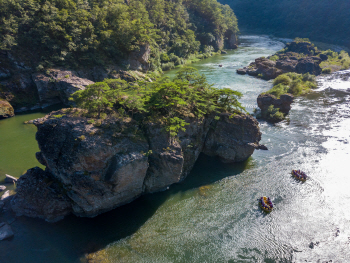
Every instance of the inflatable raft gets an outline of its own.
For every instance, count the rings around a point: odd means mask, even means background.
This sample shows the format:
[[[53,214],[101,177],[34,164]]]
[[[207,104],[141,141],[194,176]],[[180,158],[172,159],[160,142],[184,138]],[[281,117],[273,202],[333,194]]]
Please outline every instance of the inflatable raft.
[[[306,181],[307,177],[307,175],[303,172],[299,170],[292,170],[292,173],[291,171],[292,176],[296,178],[298,180],[303,182]]]
[[[257,200],[259,200],[259,205],[263,211],[264,210],[266,212],[271,212],[273,209],[273,205],[269,197],[266,197],[264,196]]]

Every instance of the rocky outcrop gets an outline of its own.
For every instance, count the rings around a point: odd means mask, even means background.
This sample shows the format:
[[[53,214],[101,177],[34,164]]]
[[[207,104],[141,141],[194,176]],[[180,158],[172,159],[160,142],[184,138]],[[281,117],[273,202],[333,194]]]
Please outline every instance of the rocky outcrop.
[[[294,97],[293,95],[289,94],[284,94],[279,97],[281,98],[276,98],[274,95],[270,94],[260,94],[257,99],[258,106],[261,110],[261,118],[273,123],[275,123],[283,120],[284,116],[288,114],[291,108],[291,104],[293,103]],[[273,112],[270,112],[269,108],[272,104],[276,112],[278,111],[279,112],[283,113],[283,116],[273,116]]]
[[[149,61],[151,52],[151,49],[149,44],[146,44],[139,47],[139,50],[131,52],[128,59],[128,62],[131,70],[135,70],[146,71],[149,69],[150,65]]]
[[[171,139],[159,123],[145,123],[141,128],[137,122],[131,119],[119,119],[109,118],[101,123],[94,123],[82,117],[65,116],[60,118],[54,118],[62,111],[52,113],[39,121],[34,122],[38,128],[36,137],[41,151],[36,155],[39,162],[46,166],[45,172],[38,168],[31,169],[18,180],[17,192],[12,201],[13,209],[17,214],[43,218],[50,220],[57,220],[70,213],[80,216],[92,217],[126,203],[130,202],[142,194],[162,190],[172,184],[183,180],[191,170],[201,152],[214,156],[219,156],[224,162],[234,162],[246,160],[259,145],[260,133],[257,121],[253,118],[244,114],[221,114],[219,121],[209,116],[200,120],[191,117],[186,120],[189,124],[184,131],[179,132],[178,139]],[[39,192],[33,190],[38,183]],[[62,198],[56,202],[52,200],[56,198]],[[47,199],[41,194],[48,194]]]
[[[60,103],[67,105],[69,105],[69,97],[75,92],[79,90],[85,89],[86,86],[94,83],[92,81],[78,77],[76,73],[72,71],[53,69],[46,73],[36,73],[32,75],[33,80],[37,88],[37,89],[42,107],[46,107],[52,105]]]
[[[30,169],[23,175],[21,177],[17,184],[17,192],[15,196],[11,201],[12,209],[19,215],[25,215],[29,217],[33,217],[46,219],[47,221],[54,222],[59,220],[70,213],[71,213],[71,200],[65,195],[62,187],[62,183],[58,183],[52,176],[52,175],[44,171],[38,167],[34,168]]]
[[[237,69],[237,73],[242,75],[247,74],[253,76],[258,76],[264,79],[268,80],[276,78],[279,75],[289,72],[295,72],[301,74],[309,73],[315,75],[319,75],[323,72],[319,64],[326,58],[319,52],[318,52],[312,44],[308,42],[297,42],[293,41],[293,42],[287,44],[286,48],[284,53],[277,53],[273,56],[271,56],[267,58],[258,58],[247,67],[241,69]],[[275,58],[272,61],[271,59],[269,59],[273,57]]]
[[[14,115],[14,110],[10,103],[7,101],[5,100],[1,100],[0,98],[0,119],[3,118],[13,117]]]
[[[275,107],[273,108],[277,108],[283,113],[288,114],[291,108],[291,104],[293,103],[294,97],[292,94],[282,94],[278,100],[274,95],[270,94],[260,94],[257,99],[257,103],[259,108],[263,111],[266,111],[271,104]]]
[[[239,43],[238,41],[237,34],[231,31],[227,31],[225,34],[225,44],[226,48],[230,49],[234,49],[238,48],[238,43]]]
[[[255,119],[248,115],[241,115],[221,114],[219,121],[213,123],[214,127],[208,133],[203,152],[210,156],[217,156],[225,163],[244,161],[253,154],[254,150],[259,146],[259,142],[261,139],[261,134],[259,130],[258,123]]]

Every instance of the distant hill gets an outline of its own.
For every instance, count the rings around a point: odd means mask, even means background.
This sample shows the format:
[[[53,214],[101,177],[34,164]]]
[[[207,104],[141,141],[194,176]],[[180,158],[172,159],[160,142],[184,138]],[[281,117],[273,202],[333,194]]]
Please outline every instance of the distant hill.
[[[201,52],[206,53],[223,48],[225,43],[233,46],[238,27],[236,18],[232,10],[227,6],[222,5],[215,0],[49,0],[0,0],[0,51],[10,51],[11,54],[19,56],[23,60],[27,58],[26,65],[40,69],[56,66],[69,67],[89,66],[120,63],[131,55],[138,56],[140,50],[149,50],[146,57],[151,69],[155,70],[161,68],[161,63],[170,63],[179,64],[190,55]]]
[[[276,36],[293,38],[297,37],[308,38],[313,41],[317,41],[342,45],[350,48],[350,0],[335,0],[331,1],[327,0],[218,0],[223,4],[229,4],[234,11],[238,19],[241,30],[249,32],[257,32],[276,35]]]

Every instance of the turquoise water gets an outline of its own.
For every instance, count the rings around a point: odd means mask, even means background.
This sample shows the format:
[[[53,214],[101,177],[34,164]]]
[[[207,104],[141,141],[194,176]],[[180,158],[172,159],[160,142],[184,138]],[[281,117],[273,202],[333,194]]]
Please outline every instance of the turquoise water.
[[[276,125],[259,122],[263,134],[261,143],[268,147],[269,151],[256,151],[246,162],[234,164],[222,164],[218,160],[201,155],[192,172],[182,183],[171,186],[168,191],[144,196],[129,204],[92,219],[71,216],[55,224],[23,217],[18,218],[11,224],[16,236],[11,240],[0,243],[1,262],[173,262],[326,262],[348,262],[350,239],[350,211],[348,207],[350,200],[350,180],[347,167],[350,150],[349,140],[350,134],[350,83],[347,74],[337,77],[319,79],[319,87],[314,93],[296,100],[287,120]],[[241,91],[244,95],[241,101],[251,112],[256,105],[256,96],[271,87],[271,83],[251,77],[236,75],[235,69],[246,65],[255,58],[272,54],[284,46],[280,41],[261,36],[243,36],[240,49],[193,64],[217,87],[228,87]],[[258,207],[256,199],[263,195],[270,196],[275,205],[275,210],[266,216]],[[304,183],[297,182],[290,175],[291,169],[303,169],[311,178]],[[13,215],[0,215],[0,221],[12,221]],[[167,74],[173,75],[174,71]]]

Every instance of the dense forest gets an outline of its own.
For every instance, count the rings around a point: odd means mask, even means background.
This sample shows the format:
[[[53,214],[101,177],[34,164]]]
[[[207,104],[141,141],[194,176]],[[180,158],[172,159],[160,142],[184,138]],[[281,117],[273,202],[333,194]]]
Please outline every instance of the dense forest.
[[[151,50],[150,68],[157,69],[167,63],[180,64],[191,54],[199,54],[221,49],[228,37],[234,35],[238,32],[237,19],[229,6],[220,4],[215,0],[54,0],[50,1],[42,0],[0,0],[0,50],[11,50],[13,54],[20,56],[39,70],[54,66],[65,66],[76,67],[93,65],[120,64],[133,52],[137,52],[145,46]]]
[[[346,0],[336,0],[332,1],[322,0],[281,0],[277,1],[273,0],[218,0],[224,4],[229,4],[236,14],[241,28],[242,29],[252,33],[256,32],[268,34],[273,34],[277,36],[294,38],[295,37],[305,37],[315,41],[319,41],[327,43],[339,44],[350,48],[350,1]]]

